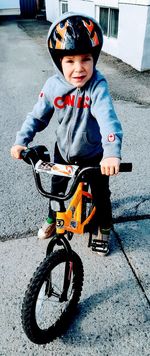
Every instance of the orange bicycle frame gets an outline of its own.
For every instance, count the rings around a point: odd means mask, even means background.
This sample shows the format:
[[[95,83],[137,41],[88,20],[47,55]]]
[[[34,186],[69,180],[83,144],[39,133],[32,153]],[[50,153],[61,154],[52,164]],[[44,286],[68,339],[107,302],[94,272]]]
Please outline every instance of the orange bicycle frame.
[[[96,209],[96,207],[94,206],[88,217],[83,221],[81,221],[82,213],[83,201],[82,197],[87,197],[92,199],[92,194],[88,192],[83,189],[85,183],[81,181],[78,185],[78,186],[68,207],[65,212],[57,212],[56,215],[56,233],[59,234],[63,234],[66,232],[64,231],[69,231],[73,233],[80,234],[84,232],[84,226],[89,223],[90,219],[91,220],[95,213]]]

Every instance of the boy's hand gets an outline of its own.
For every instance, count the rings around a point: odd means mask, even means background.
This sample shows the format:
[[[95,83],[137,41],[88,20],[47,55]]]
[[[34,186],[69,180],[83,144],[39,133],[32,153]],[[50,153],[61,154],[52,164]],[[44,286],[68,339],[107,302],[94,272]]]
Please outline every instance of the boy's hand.
[[[108,157],[110,158],[105,158],[102,160],[100,166],[101,164],[101,173],[104,175],[110,176],[118,174],[119,170],[120,163],[120,159],[115,157]]]
[[[12,158],[17,159],[21,159],[20,154],[22,150],[26,150],[28,148],[25,146],[17,145],[13,145],[15,146],[12,146],[11,150],[11,154]]]

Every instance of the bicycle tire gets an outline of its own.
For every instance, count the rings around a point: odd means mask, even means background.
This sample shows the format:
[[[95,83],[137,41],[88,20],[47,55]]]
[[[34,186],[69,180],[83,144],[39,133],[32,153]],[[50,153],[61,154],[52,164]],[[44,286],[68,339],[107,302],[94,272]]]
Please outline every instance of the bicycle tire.
[[[45,344],[53,341],[56,337],[61,335],[64,331],[68,327],[74,312],[77,304],[80,298],[83,284],[84,275],[82,262],[79,256],[72,250],[72,255],[69,259],[73,266],[72,271],[72,279],[70,283],[71,290],[68,292],[68,296],[65,308],[61,301],[57,300],[56,305],[61,307],[60,315],[57,318],[56,311],[54,308],[54,301],[52,301],[52,313],[49,326],[45,328],[45,323],[44,328],[39,325],[39,321],[37,321],[37,317],[38,303],[42,303],[40,296],[40,291],[42,290],[42,286],[44,286],[44,294],[45,302],[50,300],[52,297],[52,295],[46,298],[46,293],[48,293],[48,284],[52,278],[53,275],[57,273],[56,269],[60,267],[60,273],[62,270],[62,264],[69,260],[68,259],[67,252],[63,249],[55,251],[44,259],[36,270],[29,284],[26,292],[24,298],[22,306],[21,315],[22,324],[24,331],[27,336],[33,343],[40,344]],[[50,314],[50,303],[49,306],[46,310],[46,317],[44,323],[46,322]],[[58,293],[59,289],[56,285],[57,281],[57,276],[54,286],[56,291],[53,295]],[[51,321],[54,317],[56,320]],[[43,312],[42,317],[45,316]]]

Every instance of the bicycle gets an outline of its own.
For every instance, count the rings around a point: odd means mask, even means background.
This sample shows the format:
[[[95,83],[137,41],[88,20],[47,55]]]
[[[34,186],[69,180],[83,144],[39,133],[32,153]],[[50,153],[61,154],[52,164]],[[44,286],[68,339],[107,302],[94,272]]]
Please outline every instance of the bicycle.
[[[92,228],[90,224],[94,217],[96,210],[92,200],[92,194],[88,190],[88,177],[89,173],[98,171],[100,166],[83,168],[73,165],[61,165],[50,162],[50,158],[47,149],[43,146],[36,146],[21,152],[21,156],[26,162],[32,165],[33,173],[37,189],[43,196],[57,201],[60,205],[60,211],[56,213],[56,233],[51,239],[47,247],[46,256],[34,273],[26,290],[22,305],[21,318],[24,331],[29,339],[36,344],[45,344],[51,342],[57,337],[61,335],[68,326],[70,322],[80,298],[82,290],[84,277],[83,265],[80,257],[71,247],[69,242],[72,238],[74,233],[81,234],[87,231],[89,235],[88,246],[95,250],[96,246],[96,239],[93,239],[92,232]],[[67,194],[56,196],[44,189],[41,182],[41,172],[46,172],[50,174],[55,174],[64,175],[73,179],[72,183]],[[132,163],[121,163],[119,171],[128,172],[132,170]],[[68,200],[72,198],[66,210],[64,212],[64,201]]]

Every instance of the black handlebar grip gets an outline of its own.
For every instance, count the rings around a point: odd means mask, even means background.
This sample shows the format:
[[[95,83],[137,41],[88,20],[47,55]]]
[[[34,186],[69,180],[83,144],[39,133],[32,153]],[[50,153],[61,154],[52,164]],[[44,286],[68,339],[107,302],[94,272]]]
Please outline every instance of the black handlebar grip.
[[[35,165],[38,160],[41,159],[41,160],[49,162],[50,160],[50,156],[48,151],[46,147],[42,145],[37,145],[39,146],[34,146],[30,148],[25,149],[27,150],[22,150],[20,155],[21,157],[26,163],[31,164],[31,162]]]
[[[132,170],[132,163],[121,163],[120,165],[119,172],[131,172]]]
[[[24,149],[26,150],[22,150],[20,154],[20,158],[23,159],[26,163],[31,164],[30,157],[30,149]]]

